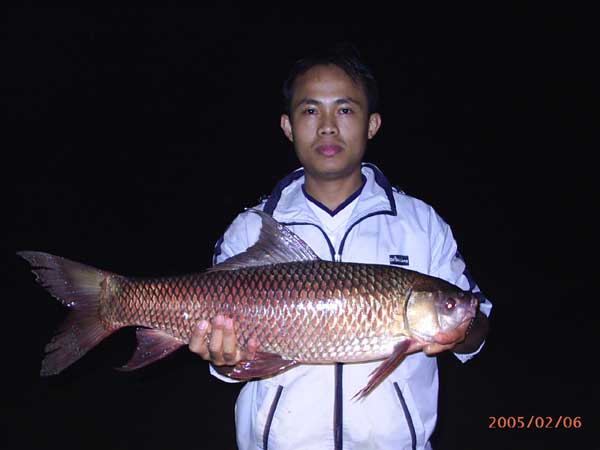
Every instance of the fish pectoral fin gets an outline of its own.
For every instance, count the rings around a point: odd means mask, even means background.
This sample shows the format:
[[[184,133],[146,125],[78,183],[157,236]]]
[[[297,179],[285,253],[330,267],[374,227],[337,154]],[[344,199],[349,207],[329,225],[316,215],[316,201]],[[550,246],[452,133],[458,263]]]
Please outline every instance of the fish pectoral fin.
[[[135,370],[150,364],[167,356],[186,344],[180,340],[171,335],[163,331],[154,329],[138,328],[136,334],[138,344],[132,358],[123,366],[117,369],[125,371]]]
[[[366,386],[354,395],[352,399],[360,400],[367,395],[400,364],[406,355],[411,343],[411,339],[407,339],[400,342],[395,346],[392,354],[386,359],[370,374],[370,378]]]
[[[263,352],[257,352],[254,359],[243,361],[234,366],[215,366],[216,371],[228,377],[240,380],[247,380],[255,378],[261,378],[274,375],[298,364],[297,360],[288,360],[284,359],[278,354]]]

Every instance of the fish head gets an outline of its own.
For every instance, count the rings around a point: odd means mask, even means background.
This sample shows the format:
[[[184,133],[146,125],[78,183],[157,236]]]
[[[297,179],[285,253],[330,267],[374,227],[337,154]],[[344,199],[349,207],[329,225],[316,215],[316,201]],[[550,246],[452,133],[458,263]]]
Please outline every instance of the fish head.
[[[439,279],[428,277],[423,281],[414,285],[405,304],[404,325],[411,335],[422,341],[429,342],[437,342],[437,337],[449,332],[475,317],[478,306],[478,298],[470,292],[462,290],[451,284]]]

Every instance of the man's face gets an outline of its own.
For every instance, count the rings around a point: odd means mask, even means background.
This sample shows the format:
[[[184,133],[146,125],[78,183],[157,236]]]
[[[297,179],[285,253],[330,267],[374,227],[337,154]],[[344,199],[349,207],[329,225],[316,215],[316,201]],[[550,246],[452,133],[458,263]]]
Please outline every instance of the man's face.
[[[296,79],[290,110],[290,116],[284,114],[281,118],[281,126],[288,139],[293,142],[297,156],[307,175],[320,180],[333,180],[359,174],[368,139],[372,138],[379,128],[381,118],[375,113],[369,115],[367,97],[360,84],[356,83],[340,68],[334,65],[320,65],[314,67]]]

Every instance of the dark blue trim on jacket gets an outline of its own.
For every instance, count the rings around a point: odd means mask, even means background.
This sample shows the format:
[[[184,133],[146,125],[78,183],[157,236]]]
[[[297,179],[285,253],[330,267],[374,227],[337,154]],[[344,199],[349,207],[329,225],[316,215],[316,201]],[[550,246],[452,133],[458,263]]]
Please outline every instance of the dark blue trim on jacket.
[[[304,175],[304,169],[299,169],[289,174],[279,181],[274,188],[269,197],[264,207],[263,211],[272,216],[275,209],[281,197],[283,190],[291,183]]]
[[[212,260],[212,264],[213,266],[217,264],[217,258],[222,252],[221,247],[224,240],[224,233],[219,239],[215,245],[215,247]]]
[[[326,232],[318,225],[313,223],[307,222],[280,222],[284,225],[287,226],[302,225],[306,225],[316,227],[323,235],[328,245],[331,254],[331,258],[333,262],[335,259],[335,250]]]
[[[273,418],[284,386],[279,385],[273,401],[270,408],[267,418],[263,434],[263,446],[264,450],[268,450],[268,441],[271,427]]]
[[[397,211],[394,197],[393,196],[393,187],[385,176],[377,167],[370,163],[363,163],[363,166],[371,168],[375,176],[375,180],[379,186],[381,186],[385,193],[389,201],[391,210],[390,211],[392,215],[397,215]]]
[[[366,182],[366,177],[361,173],[362,183],[359,189],[358,189],[334,210],[331,210],[325,205],[318,200],[314,198],[306,192],[304,185],[302,186],[302,190],[306,198],[321,209],[328,213],[332,217],[342,210],[358,197],[361,193],[363,189]]]
[[[397,216],[397,211],[394,197],[393,196],[393,188],[385,176],[373,164],[365,163],[362,165],[372,169],[375,176],[375,180],[385,192],[390,204],[390,210],[384,210],[371,213],[364,216],[350,225],[346,231],[340,243],[340,246],[338,250],[338,254],[340,258],[342,254],[346,239],[350,232],[357,224],[370,217],[383,214]]]
[[[272,216],[281,197],[283,190],[293,182],[304,175],[304,169],[302,168],[287,175],[278,182],[270,194],[263,211]],[[362,167],[369,167],[373,172],[375,177],[375,181],[385,192],[390,204],[390,210],[393,215],[396,215],[397,211],[395,201],[393,195],[393,188],[383,173],[374,165],[370,163],[362,163]]]
[[[335,390],[334,413],[334,450],[343,450],[343,363],[336,363],[335,370]]]
[[[409,430],[411,436],[412,450],[416,450],[417,443],[416,440],[416,434],[413,421],[409,410],[403,395],[401,391],[397,382],[393,382],[396,392],[401,404]]]
[[[368,218],[373,216],[385,214],[390,215],[395,215],[390,211],[378,211],[380,212],[376,212],[366,215],[353,223],[351,225],[346,231],[340,243],[339,252],[340,259],[341,257],[345,243],[347,237],[354,226],[355,226],[364,220]]]

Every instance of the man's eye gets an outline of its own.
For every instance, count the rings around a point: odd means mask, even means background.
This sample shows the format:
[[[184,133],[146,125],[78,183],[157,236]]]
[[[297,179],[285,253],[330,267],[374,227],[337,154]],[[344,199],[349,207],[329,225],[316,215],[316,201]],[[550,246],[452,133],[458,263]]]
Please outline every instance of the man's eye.
[[[316,109],[314,108],[308,108],[304,110],[304,114],[312,115],[316,113]]]
[[[348,108],[341,108],[340,111],[342,114],[351,114],[353,112],[352,109]]]

